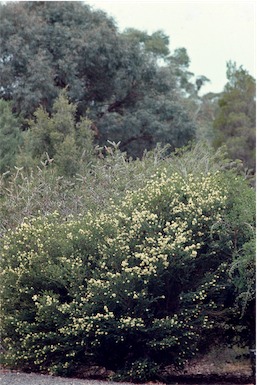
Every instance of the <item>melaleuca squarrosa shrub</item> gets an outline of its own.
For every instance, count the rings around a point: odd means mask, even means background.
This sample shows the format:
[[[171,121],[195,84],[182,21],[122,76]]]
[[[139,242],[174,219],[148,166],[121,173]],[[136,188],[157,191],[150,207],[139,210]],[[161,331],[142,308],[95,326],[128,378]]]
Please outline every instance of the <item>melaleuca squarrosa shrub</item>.
[[[111,202],[107,210],[97,216],[90,212],[79,219],[68,218],[65,222],[56,214],[46,217],[27,220],[15,230],[7,232],[2,243],[2,271],[1,276],[2,320],[1,324],[6,363],[12,366],[61,374],[70,374],[82,365],[98,364],[117,371],[122,370],[133,380],[148,379],[158,366],[172,363],[179,366],[195,354],[200,346],[212,343],[211,338],[216,338],[221,325],[219,315],[233,313],[234,300],[233,284],[229,270],[235,248],[240,247],[252,237],[242,226],[237,229],[237,244],[234,243],[234,224],[229,222],[233,208],[233,197],[227,177],[220,173],[183,177],[176,173],[168,177],[164,171],[156,175],[140,190],[128,193],[119,206]],[[248,191],[248,186],[240,181],[242,187]]]

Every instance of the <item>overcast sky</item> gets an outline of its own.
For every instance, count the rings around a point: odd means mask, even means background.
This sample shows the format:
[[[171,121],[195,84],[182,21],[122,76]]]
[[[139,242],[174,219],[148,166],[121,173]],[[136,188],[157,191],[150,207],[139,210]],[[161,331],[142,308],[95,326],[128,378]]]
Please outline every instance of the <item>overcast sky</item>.
[[[210,0],[199,1],[149,0],[126,1],[118,0],[87,0],[86,3],[96,9],[101,9],[114,18],[121,32],[128,27],[132,27],[151,33],[161,28],[170,38],[170,50],[181,47],[185,47],[191,60],[190,71],[197,75],[206,75],[212,82],[203,88],[203,93],[211,92],[221,92],[226,82],[226,63],[230,60],[235,61],[238,66],[242,65],[252,76],[256,77],[256,0],[244,0],[239,1],[227,0],[220,1]]]

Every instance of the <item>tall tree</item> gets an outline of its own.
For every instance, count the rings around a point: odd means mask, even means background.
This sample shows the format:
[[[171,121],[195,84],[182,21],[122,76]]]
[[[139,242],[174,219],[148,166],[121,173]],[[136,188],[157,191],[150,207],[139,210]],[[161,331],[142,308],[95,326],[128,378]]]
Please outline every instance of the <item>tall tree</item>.
[[[129,29],[119,34],[113,20],[101,11],[92,11],[90,7],[81,2],[19,2],[0,5],[0,75],[3,80],[0,90],[0,97],[6,100],[13,100],[14,111],[26,117],[31,117],[40,104],[47,112],[52,112],[53,104],[61,89],[66,88],[71,101],[77,105],[76,120],[82,115],[87,115],[93,122],[100,143],[105,143],[106,139],[120,141],[123,149],[133,156],[141,156],[145,148],[154,148],[157,142],[168,143],[174,148],[186,144],[188,140],[193,139],[195,134],[195,128],[188,118],[185,108],[180,107],[182,99],[187,97],[188,92],[195,89],[195,85],[190,82],[190,74],[188,70],[189,59],[185,49],[177,49],[172,56],[169,51],[169,39],[161,30],[149,35],[145,32]]]
[[[255,133],[256,121],[256,83],[254,78],[245,70],[241,67],[237,68],[235,63],[229,62],[227,65],[227,74],[228,82],[225,87],[224,91],[219,101],[219,108],[214,123],[214,127],[216,135],[214,142],[216,147],[226,143],[228,152],[232,159],[239,159],[243,161],[245,167],[250,168],[255,170],[255,145],[256,137]]]
[[[104,94],[110,94],[112,87],[112,75],[115,71],[115,64],[120,53],[118,47],[116,29],[112,20],[100,11],[92,12],[88,6],[78,2],[20,2],[1,5],[0,20],[1,52],[1,76],[2,82],[1,97],[5,99],[13,99],[15,109],[27,116],[32,114],[40,104],[49,109],[58,93],[58,89],[69,86],[70,96],[77,101],[84,100],[89,102],[98,98],[102,100],[103,96],[100,92],[97,92],[99,83]]]

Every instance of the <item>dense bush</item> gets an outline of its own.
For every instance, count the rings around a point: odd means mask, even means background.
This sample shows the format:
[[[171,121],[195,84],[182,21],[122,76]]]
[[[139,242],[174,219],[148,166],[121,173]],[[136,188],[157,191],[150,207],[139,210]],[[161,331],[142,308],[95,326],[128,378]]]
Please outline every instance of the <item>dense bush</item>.
[[[128,192],[119,204],[111,201],[102,213],[90,211],[77,218],[67,217],[65,221],[57,214],[25,220],[17,229],[7,232],[3,240],[2,277],[2,331],[6,362],[14,366],[54,373],[70,374],[82,365],[99,364],[123,373],[132,379],[143,380],[155,377],[159,366],[170,363],[180,366],[200,349],[205,349],[218,339],[236,332],[234,321],[240,315],[240,301],[237,301],[239,288],[231,278],[233,259],[240,249],[248,250],[247,245],[253,237],[250,227],[254,225],[254,194],[244,181],[232,174],[219,172],[206,174],[192,175],[170,174],[164,169],[155,173],[145,186],[134,192]]]
[[[167,148],[157,146],[153,151],[145,152],[143,157],[139,160],[128,159],[127,154],[120,151],[118,144],[109,142],[104,148],[97,147],[90,150],[96,152],[91,162],[78,169],[76,175],[71,178],[59,174],[59,168],[48,156],[44,162],[39,162],[36,168],[33,163],[23,167],[17,167],[1,176],[0,181],[0,232],[4,233],[7,229],[13,228],[22,223],[24,217],[32,217],[37,216],[39,211],[44,216],[57,211],[63,219],[72,214],[75,218],[79,214],[84,215],[89,209],[95,212],[100,211],[109,205],[110,198],[117,202],[123,199],[126,192],[136,190],[144,186],[151,176],[158,170],[166,168],[168,176],[176,171],[186,177],[190,173],[198,174],[212,172],[223,169],[226,164],[222,150],[214,151],[203,143],[199,143],[191,148],[182,149],[167,156]]]

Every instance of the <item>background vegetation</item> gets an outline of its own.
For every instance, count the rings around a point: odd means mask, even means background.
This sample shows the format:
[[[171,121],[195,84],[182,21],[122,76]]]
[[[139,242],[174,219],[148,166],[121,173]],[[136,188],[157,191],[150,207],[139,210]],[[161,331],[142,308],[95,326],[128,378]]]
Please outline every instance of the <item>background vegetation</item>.
[[[221,94],[208,94],[200,97],[198,92],[208,79],[201,75],[194,81],[189,69],[190,60],[184,47],[170,53],[168,37],[161,30],[152,34],[132,29],[119,33],[113,21],[105,14],[79,2],[19,2],[0,4],[0,76],[2,80],[0,91],[0,201],[2,332],[5,364],[23,369],[70,375],[76,373],[80,366],[102,365],[117,372],[117,377],[141,381],[159,378],[164,365],[173,364],[179,368],[192,357],[222,343],[252,347],[255,340],[255,199],[253,188],[255,171],[255,80],[243,69],[230,61],[227,66],[228,82]]]

